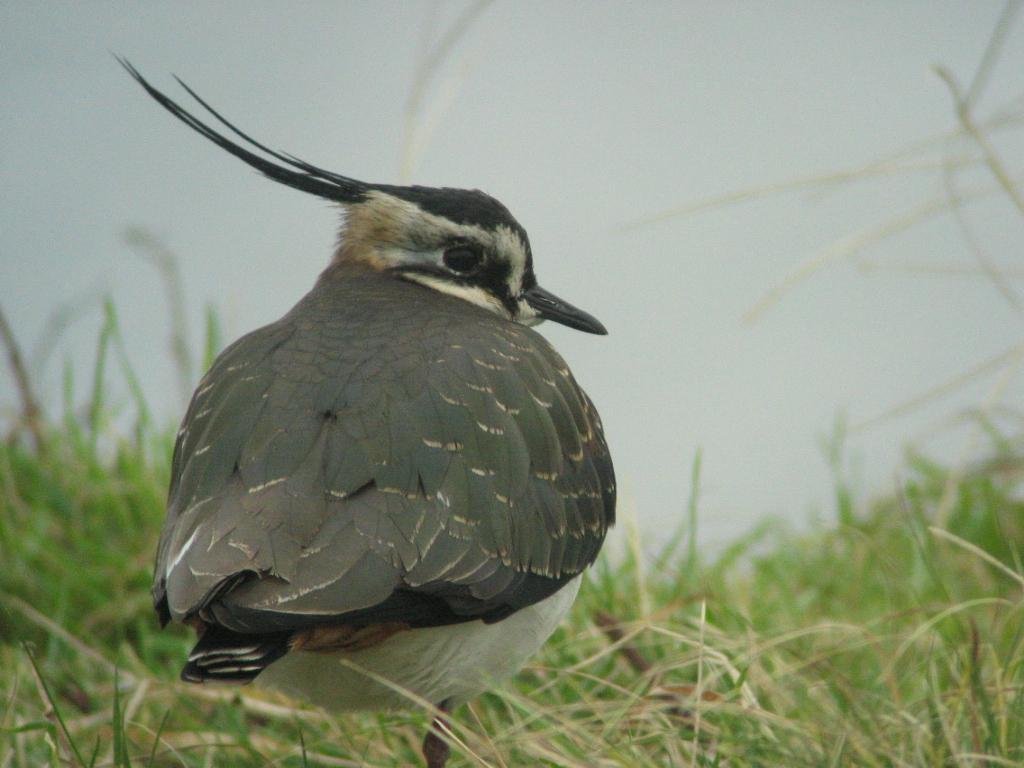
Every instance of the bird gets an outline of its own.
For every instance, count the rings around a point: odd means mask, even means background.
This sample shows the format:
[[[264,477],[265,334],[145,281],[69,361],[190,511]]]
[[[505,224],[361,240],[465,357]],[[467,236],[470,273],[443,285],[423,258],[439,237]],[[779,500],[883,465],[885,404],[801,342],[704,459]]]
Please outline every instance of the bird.
[[[422,746],[427,767],[442,768],[450,756],[446,716],[463,703],[517,672],[551,635],[573,604],[585,569],[594,562],[615,519],[616,479],[600,416],[559,353],[532,327],[545,320],[596,335],[608,333],[599,320],[538,285],[528,234],[502,203],[479,190],[369,183],[331,172],[259,143],[229,122],[179,78],[177,82],[222,128],[218,132],[150,84],[128,60],[117,59],[153,100],[196,132],[276,182],[341,205],[343,217],[337,248],[312,289],[280,319],[245,335],[224,349],[197,385],[175,440],[165,520],[157,549],[151,595],[160,624],[188,624],[198,635],[180,675],[190,683],[253,682],[337,712],[398,709],[428,703],[433,716]]]

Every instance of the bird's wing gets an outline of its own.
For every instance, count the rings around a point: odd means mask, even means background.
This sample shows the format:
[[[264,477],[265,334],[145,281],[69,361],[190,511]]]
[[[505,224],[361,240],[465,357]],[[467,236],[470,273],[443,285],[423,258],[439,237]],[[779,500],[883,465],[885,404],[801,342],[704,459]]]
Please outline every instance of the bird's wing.
[[[242,633],[286,632],[336,622],[360,627],[395,621],[412,627],[479,619],[494,621],[553,593],[593,561],[614,518],[614,475],[597,414],[559,356],[538,334],[506,322],[453,323],[421,335],[398,332],[376,352],[338,350],[324,321],[272,326],[229,347],[198,388],[176,448],[169,518],[161,540],[153,594],[164,618],[187,620],[197,615],[207,623]]]

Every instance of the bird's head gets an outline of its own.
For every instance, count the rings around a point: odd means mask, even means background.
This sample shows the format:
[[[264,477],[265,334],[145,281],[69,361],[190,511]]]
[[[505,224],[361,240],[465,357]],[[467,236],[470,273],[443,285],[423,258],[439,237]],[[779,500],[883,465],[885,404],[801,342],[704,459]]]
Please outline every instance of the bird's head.
[[[147,82],[129,62],[119,58],[121,64],[159,104],[196,131],[275,181],[340,204],[345,209],[345,222],[335,256],[337,262],[357,263],[462,299],[498,315],[529,326],[546,319],[589,333],[606,334],[606,329],[597,319],[540,287],[534,274],[532,255],[527,233],[501,202],[478,190],[387,185],[363,182],[313,166],[297,158],[267,148],[232,125],[179,79],[181,86],[220,123],[253,148],[255,152],[217,132]]]
[[[530,326],[546,318],[591,333],[606,334],[600,321],[539,287],[534,272],[528,233],[499,201],[475,189],[378,186],[367,191],[361,200],[347,204],[347,218],[335,259],[339,261],[356,261],[470,302],[499,315]]]

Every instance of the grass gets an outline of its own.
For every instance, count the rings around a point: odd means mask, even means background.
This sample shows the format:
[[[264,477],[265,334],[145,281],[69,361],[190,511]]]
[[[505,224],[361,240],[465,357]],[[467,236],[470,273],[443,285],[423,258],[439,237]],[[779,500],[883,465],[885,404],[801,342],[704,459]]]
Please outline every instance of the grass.
[[[837,476],[833,524],[796,531],[779,523],[765,523],[711,556],[698,549],[700,458],[690,470],[691,500],[677,535],[652,557],[633,538],[623,558],[597,562],[568,620],[517,679],[455,713],[453,765],[500,766],[1024,766],[1024,502],[1020,496],[1024,454],[1020,445],[994,434],[989,460],[967,473],[911,456],[894,495],[861,504]],[[150,571],[169,475],[171,431],[157,429],[123,348],[114,305],[107,301],[89,402],[80,417],[72,406],[70,371],[65,374],[65,418],[47,421],[38,409],[2,312],[0,326],[23,401],[24,435],[0,444],[0,768],[131,766],[400,766],[418,764],[426,713],[333,716],[251,689],[196,687],[177,682],[192,637],[182,626],[159,631],[149,600]],[[824,264],[848,258],[930,216],[954,212],[972,198],[1002,193],[1022,211],[1019,176],[1009,172],[985,133],[1021,124],[1019,108],[981,122],[971,111],[987,81],[1010,19],[1021,4],[1010,2],[967,89],[943,69],[961,128],[869,165],[743,190],[652,216],[638,225],[788,190],[823,188],[860,179],[939,168],[945,171],[946,193],[821,249],[750,311],[752,319]],[[402,174],[408,173],[430,127],[423,96],[440,63],[485,5],[473,4],[423,57],[408,104]],[[110,359],[119,366],[139,416],[129,437],[118,436],[105,382]],[[174,259],[151,235],[135,232],[127,239],[161,269],[173,310],[183,305]],[[960,170],[983,164],[991,170],[996,184],[959,192],[951,182]],[[185,387],[191,379],[183,312],[173,312],[175,356]],[[1019,345],[936,388],[929,398],[1019,356]],[[1020,304],[1001,271],[975,246],[978,264],[1014,308]],[[921,156],[959,136],[971,138],[978,152],[939,157]],[[206,364],[220,345],[216,314],[207,314]]]
[[[798,530],[767,522],[710,556],[698,548],[700,456],[689,470],[690,501],[676,535],[653,557],[633,538],[623,557],[598,561],[565,624],[515,680],[454,714],[452,766],[906,766],[1024,766],[1024,446],[991,431],[989,460],[970,471],[947,468],[912,455],[892,496],[862,502],[837,475],[832,524]],[[404,766],[417,763],[429,716],[422,712],[332,716],[258,690],[186,686],[177,677],[192,640],[182,626],[159,630],[148,598],[150,571],[168,483],[172,432],[157,427],[126,355],[114,306],[106,301],[89,401],[81,413],[73,406],[71,371],[65,373],[65,417],[47,420],[39,408],[2,311],[0,331],[22,400],[23,434],[0,445],[0,768],[206,766]],[[961,207],[969,200],[1002,193],[1020,207],[1020,177],[995,154],[986,133],[1021,125],[1019,105],[983,121],[972,114],[1017,3],[1008,3],[977,72],[966,89],[943,69],[961,128],[864,166],[743,190],[653,216],[639,225],[788,190],[823,189],[862,179],[942,169],[946,193],[824,247],[750,310],[752,319],[825,264],[853,256],[927,218],[951,211],[959,219],[981,269],[1016,311],[1021,305],[1005,276],[977,246]],[[426,50],[408,103],[403,173],[408,173],[430,127],[423,96],[440,63],[487,3],[472,4],[435,46]],[[184,390],[193,380],[181,284],[173,254],[146,232],[129,232],[128,243],[158,267],[169,296],[174,356]],[[1021,361],[1017,345],[888,413],[899,412],[995,371],[1007,378]],[[111,367],[119,368],[138,417],[128,437],[120,434],[125,412],[112,408],[106,381]],[[988,186],[960,191],[953,182],[959,172],[982,164],[995,178]],[[207,312],[205,368],[220,346],[217,316]],[[975,152],[939,153],[956,137],[971,138]],[[67,312],[52,317],[56,337]],[[838,442],[829,457],[839,467]],[[980,409],[983,427],[992,404]]]
[[[635,542],[621,559],[598,561],[568,621],[518,678],[498,692],[482,696],[454,717],[455,765],[658,766],[937,766],[1024,765],[1024,568],[1024,506],[1019,497],[1021,457],[1011,442],[995,440],[993,461],[959,477],[953,510],[944,529],[933,526],[933,514],[946,489],[948,471],[917,456],[909,459],[899,494],[863,505],[837,480],[836,524],[799,532],[768,522],[709,558],[694,545],[700,501],[695,490],[679,536],[651,557]],[[158,630],[147,591],[168,478],[171,433],[157,431],[146,411],[130,438],[115,437],[98,377],[86,415],[43,425],[38,449],[17,438],[0,447],[0,766],[395,766],[416,764],[428,716],[422,713],[331,716],[250,688],[194,687],[176,680],[191,639],[182,627]],[[109,306],[99,366],[118,341],[116,318]],[[690,477],[693,489],[699,485],[699,456]]]

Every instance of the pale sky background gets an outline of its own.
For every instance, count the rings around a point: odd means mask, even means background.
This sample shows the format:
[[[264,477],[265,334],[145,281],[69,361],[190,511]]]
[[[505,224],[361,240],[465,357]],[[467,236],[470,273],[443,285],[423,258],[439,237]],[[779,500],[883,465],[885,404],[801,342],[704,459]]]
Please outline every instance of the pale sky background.
[[[694,453],[702,448],[701,531],[705,543],[728,541],[768,514],[799,521],[832,514],[829,473],[820,444],[840,414],[860,423],[1022,342],[1024,315],[984,277],[954,215],[936,215],[849,258],[840,258],[797,286],[751,324],[743,314],[790,273],[837,242],[910,213],[948,192],[940,161],[977,150],[968,142],[938,142],[902,160],[920,167],[847,185],[788,192],[628,230],[625,225],[663,210],[753,186],[869,164],[958,127],[949,92],[932,67],[940,64],[969,84],[1003,7],[1001,2],[843,2],[567,3],[498,1],[482,10],[428,85],[418,125],[434,125],[410,179],[419,184],[478,187],[503,200],[530,233],[541,283],[599,317],[612,332],[604,338],[543,326],[601,410],[621,480],[624,516],[634,514],[652,542],[662,538],[683,517]],[[3,2],[0,10],[0,301],[25,349],[34,350],[52,311],[74,305],[82,311],[36,376],[45,406],[58,413],[62,362],[73,362],[78,399],[87,399],[103,293],[114,297],[131,357],[160,422],[177,422],[185,404],[168,349],[168,304],[158,274],[123,238],[129,226],[147,229],[180,257],[191,333],[198,351],[207,302],[221,310],[227,340],[279,317],[309,289],[330,256],[339,216],[321,201],[265,180],[168,116],[120,69],[109,52],[125,55],[156,85],[185,100],[169,73],[178,74],[235,123],[265,143],[344,174],[380,182],[400,182],[406,107],[424,53],[469,6],[459,2],[164,3],[163,4]],[[919,411],[852,434],[847,445],[862,495],[891,490],[908,443],[946,459],[957,458],[969,434],[948,424],[1002,382],[1003,424],[1020,418],[1022,376],[992,373]],[[991,261],[1009,271],[1005,284],[1024,303],[1021,213],[998,193],[963,210],[978,245]],[[1024,19],[1017,19],[975,110],[979,120],[1024,107]],[[990,135],[1012,173],[1024,166],[1024,122]],[[961,190],[992,188],[993,175],[977,162],[954,175]],[[0,404],[9,415],[16,393],[6,370],[0,376]],[[969,270],[955,275],[907,272],[906,264]],[[112,386],[124,401],[123,381],[112,374]]]

